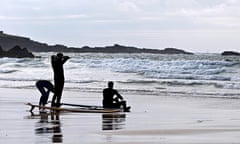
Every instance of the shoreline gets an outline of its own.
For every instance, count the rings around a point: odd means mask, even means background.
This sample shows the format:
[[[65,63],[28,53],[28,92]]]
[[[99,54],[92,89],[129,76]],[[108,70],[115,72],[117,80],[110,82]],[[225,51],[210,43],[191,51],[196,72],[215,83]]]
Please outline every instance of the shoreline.
[[[185,97],[157,96],[145,95],[147,96],[137,95],[124,95],[132,109],[131,113],[123,113],[111,115],[82,113],[64,113],[59,115],[59,120],[52,121],[49,116],[44,123],[40,122],[43,120],[40,116],[33,116],[27,111],[29,107],[23,104],[28,102],[37,103],[40,96],[38,91],[34,89],[12,89],[0,88],[2,94],[0,98],[0,111],[1,115],[0,120],[1,125],[0,132],[0,143],[53,143],[54,132],[50,131],[40,133],[36,130],[43,130],[40,128],[51,128],[57,125],[55,122],[60,122],[58,134],[62,134],[62,143],[69,143],[74,144],[79,142],[93,144],[98,144],[110,142],[118,144],[127,143],[131,144],[140,143],[169,143],[180,144],[187,143],[191,144],[198,143],[203,143],[207,144],[216,143],[221,144],[226,143],[240,143],[239,137],[240,131],[240,112],[239,99],[220,99]],[[64,91],[61,102],[98,105],[101,105],[101,93],[92,92]],[[33,112],[38,114],[37,109]]]

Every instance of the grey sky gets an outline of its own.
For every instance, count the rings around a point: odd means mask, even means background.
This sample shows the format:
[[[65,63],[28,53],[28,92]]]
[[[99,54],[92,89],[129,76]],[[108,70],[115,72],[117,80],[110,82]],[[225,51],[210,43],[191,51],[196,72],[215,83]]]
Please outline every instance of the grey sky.
[[[229,50],[240,51],[240,0],[59,0],[55,1],[51,0],[1,0],[0,11],[0,29],[7,33],[25,36],[38,41],[50,44],[63,44],[69,46],[81,47],[86,45],[91,46],[102,46],[111,45],[116,43],[126,45],[148,48],[157,48],[162,49],[168,47],[175,47],[194,52],[221,52],[224,50]]]

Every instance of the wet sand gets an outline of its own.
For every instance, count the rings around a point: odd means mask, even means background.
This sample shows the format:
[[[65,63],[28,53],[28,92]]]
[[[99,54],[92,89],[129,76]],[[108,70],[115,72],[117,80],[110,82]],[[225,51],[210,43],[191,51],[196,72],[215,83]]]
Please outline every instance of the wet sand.
[[[29,106],[24,105],[24,103],[31,102],[37,105],[39,98],[39,94],[37,90],[27,89],[9,89],[1,88],[0,103],[0,144],[11,144],[15,143],[22,144],[33,143],[37,144],[44,143],[59,143],[76,144],[80,143],[99,144],[111,143],[118,144],[144,144],[148,143],[186,144],[219,144],[240,143],[239,134],[240,136],[240,100],[236,99],[198,98],[191,97],[165,96],[164,94],[159,96],[143,95],[124,95],[132,107],[132,112],[128,113],[105,114],[95,113],[64,113],[56,114],[44,113],[40,114],[36,108],[33,113],[28,112]],[[62,102],[71,103],[84,104],[101,105],[101,93],[95,93],[72,91],[64,91]]]

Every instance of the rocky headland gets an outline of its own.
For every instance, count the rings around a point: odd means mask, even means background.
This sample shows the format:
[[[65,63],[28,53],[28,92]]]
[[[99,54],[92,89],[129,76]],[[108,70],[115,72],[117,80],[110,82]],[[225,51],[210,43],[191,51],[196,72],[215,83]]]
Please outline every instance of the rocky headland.
[[[27,49],[30,52],[70,52],[89,53],[144,53],[165,54],[194,54],[183,50],[175,48],[166,48],[162,50],[157,49],[141,48],[134,47],[130,46],[123,46],[118,44],[112,45],[114,46],[98,47],[91,47],[85,46],[80,48],[74,47],[69,47],[62,45],[56,44],[58,45],[49,45],[45,43],[38,42],[26,37],[12,35],[6,34],[2,31],[0,31],[0,46],[2,47],[1,54],[2,55],[18,57],[21,57],[14,54],[8,54],[8,52],[3,52],[6,51],[13,51],[10,49],[14,48],[14,51],[16,48],[14,47],[18,46],[17,51],[21,50],[19,48],[24,48],[22,50],[24,54],[21,56],[29,56],[27,55],[29,54],[25,55]]]

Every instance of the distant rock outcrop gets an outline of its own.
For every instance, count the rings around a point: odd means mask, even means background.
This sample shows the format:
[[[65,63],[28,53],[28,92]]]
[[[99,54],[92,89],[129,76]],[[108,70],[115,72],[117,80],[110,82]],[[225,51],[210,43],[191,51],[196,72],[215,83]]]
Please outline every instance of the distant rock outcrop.
[[[192,54],[194,53],[186,52],[184,51],[179,49],[173,48],[167,48],[163,50],[154,49],[142,48],[138,48],[130,46],[123,46],[118,44],[112,45],[114,46],[98,47],[91,47],[85,46],[81,48],[68,47],[63,45],[54,45],[52,46],[47,44],[34,41],[29,38],[17,36],[6,34],[1,31],[0,32],[0,46],[2,46],[3,50],[7,51],[13,47],[17,45],[21,47],[25,47],[26,48],[31,52],[67,52],[92,53],[146,53],[165,54]]]
[[[130,46],[124,46],[117,44],[116,44],[112,46],[100,47],[95,47],[93,48],[85,46],[86,47],[78,48],[70,48],[67,50],[73,50],[74,52],[89,53],[145,53],[162,54],[192,54],[194,53],[186,52],[183,50],[178,49],[174,48],[167,48],[163,50],[154,49],[138,48]]]
[[[240,56],[240,53],[239,52],[229,51],[224,51],[224,52],[220,54],[223,56]]]
[[[16,46],[11,49],[7,51],[4,51],[0,46],[0,57],[6,57],[21,58],[27,58],[25,57],[30,58],[34,58],[34,55],[25,48],[22,49],[21,47],[17,46]]]
[[[185,50],[182,50],[174,48],[164,48],[166,49],[162,50],[162,53],[165,54],[192,54],[194,53],[183,51]]]

